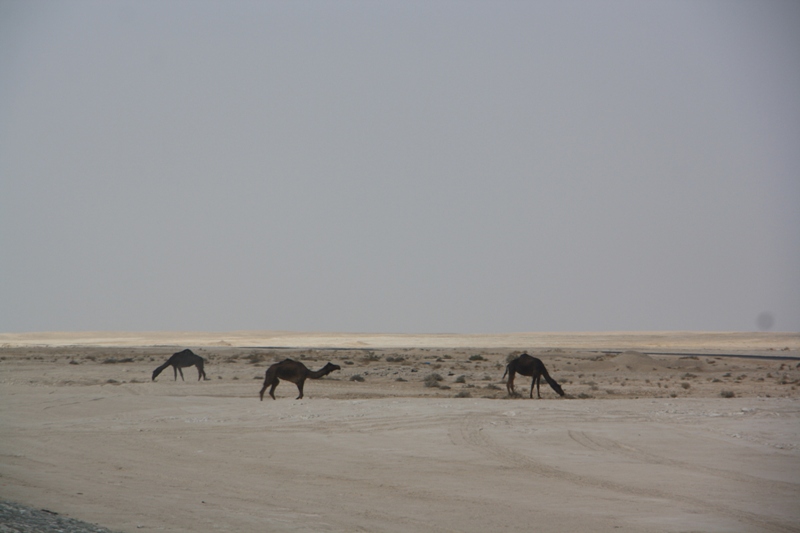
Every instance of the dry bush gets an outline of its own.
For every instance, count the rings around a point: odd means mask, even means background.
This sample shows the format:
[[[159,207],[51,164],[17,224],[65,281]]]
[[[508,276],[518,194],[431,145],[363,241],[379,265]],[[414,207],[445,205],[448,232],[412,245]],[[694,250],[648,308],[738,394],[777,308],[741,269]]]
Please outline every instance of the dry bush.
[[[439,382],[443,380],[442,376],[437,373],[432,373],[425,377],[424,382],[425,387],[439,387]]]

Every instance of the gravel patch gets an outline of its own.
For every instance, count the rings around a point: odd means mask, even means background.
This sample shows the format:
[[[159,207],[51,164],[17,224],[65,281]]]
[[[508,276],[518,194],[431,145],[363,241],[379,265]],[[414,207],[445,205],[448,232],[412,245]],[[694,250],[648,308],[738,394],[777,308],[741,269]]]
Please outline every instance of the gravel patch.
[[[12,502],[0,501],[0,533],[47,533],[51,532],[64,533],[114,533],[110,530],[74,519],[61,516],[55,512],[43,509],[35,509]]]

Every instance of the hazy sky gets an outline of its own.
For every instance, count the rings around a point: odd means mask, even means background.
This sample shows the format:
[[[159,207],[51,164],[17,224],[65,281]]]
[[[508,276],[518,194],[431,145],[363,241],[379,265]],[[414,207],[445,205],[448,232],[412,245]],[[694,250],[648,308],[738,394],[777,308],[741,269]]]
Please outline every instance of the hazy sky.
[[[307,1],[0,1],[0,331],[95,330],[272,330],[429,333],[613,330],[800,330],[800,1],[519,1]]]

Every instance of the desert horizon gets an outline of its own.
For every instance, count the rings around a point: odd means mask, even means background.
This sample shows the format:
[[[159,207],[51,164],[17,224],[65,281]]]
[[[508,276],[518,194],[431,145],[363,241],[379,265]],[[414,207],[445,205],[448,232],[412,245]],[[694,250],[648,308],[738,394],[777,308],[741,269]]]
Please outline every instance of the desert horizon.
[[[552,347],[611,349],[622,348],[656,349],[667,345],[675,349],[700,349],[712,346],[719,349],[739,349],[762,350],[776,349],[778,344],[784,344],[780,349],[800,350],[800,332],[660,331],[536,332],[486,333],[381,333],[250,330],[227,331],[65,331],[0,333],[0,346],[27,346],[31,345],[54,346],[138,346],[173,345],[259,347],[293,348],[360,347],[386,348],[415,346],[434,347],[529,347],[533,349]]]
[[[539,533],[800,533],[800,126],[800,2],[522,2],[514,0],[467,2],[165,2],[159,1],[0,2],[0,252],[0,532],[127,533],[469,533],[535,531]]]

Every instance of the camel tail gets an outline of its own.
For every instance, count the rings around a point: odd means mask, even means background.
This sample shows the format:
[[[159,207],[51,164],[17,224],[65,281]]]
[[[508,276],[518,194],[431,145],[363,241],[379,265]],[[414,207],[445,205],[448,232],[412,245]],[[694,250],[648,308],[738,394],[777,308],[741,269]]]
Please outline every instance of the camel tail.
[[[545,368],[543,366],[542,371],[542,375],[553,390],[561,396],[564,396],[565,394],[563,390],[559,384],[552,378],[550,376]]]
[[[511,365],[507,365],[504,373],[502,378],[500,379],[505,379],[509,371],[509,366]]]

